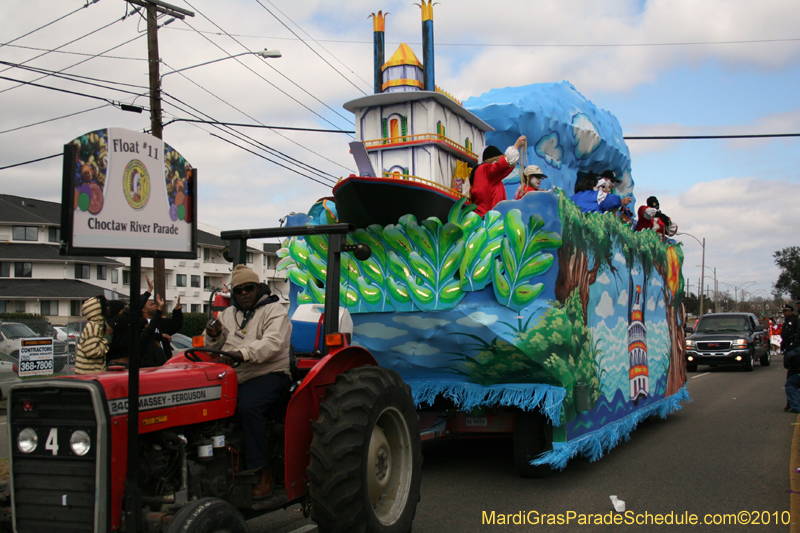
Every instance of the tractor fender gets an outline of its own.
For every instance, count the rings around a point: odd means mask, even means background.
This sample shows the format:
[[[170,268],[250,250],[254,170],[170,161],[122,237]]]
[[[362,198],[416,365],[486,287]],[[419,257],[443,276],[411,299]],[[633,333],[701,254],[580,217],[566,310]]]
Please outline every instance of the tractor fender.
[[[319,405],[324,401],[327,387],[335,382],[336,376],[350,369],[367,365],[379,366],[373,356],[365,349],[359,346],[349,346],[338,351],[332,352],[323,358],[313,367],[292,396],[288,405],[285,424],[285,484],[289,501],[299,498],[307,493],[308,477],[306,470],[310,461],[309,451],[313,435],[311,423],[319,418]]]

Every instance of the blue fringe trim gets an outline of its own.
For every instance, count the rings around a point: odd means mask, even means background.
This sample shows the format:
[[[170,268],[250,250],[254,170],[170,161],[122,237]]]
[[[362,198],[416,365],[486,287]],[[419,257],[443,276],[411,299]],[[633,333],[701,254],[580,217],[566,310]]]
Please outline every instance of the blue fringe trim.
[[[420,380],[410,379],[405,381],[410,385],[416,406],[431,405],[439,394],[452,401],[459,408],[465,411],[469,411],[480,405],[491,405],[514,406],[527,411],[538,408],[550,419],[554,426],[560,425],[562,403],[566,395],[566,390],[561,387],[543,384],[503,384],[488,386],[483,386],[472,383],[443,380]]]
[[[652,415],[657,415],[664,419],[669,414],[681,409],[681,402],[691,401],[685,385],[680,391],[658,402],[634,412],[622,419],[608,424],[597,430],[563,443],[553,442],[553,450],[547,452],[532,461],[531,465],[539,465],[548,464],[555,469],[564,469],[570,459],[580,454],[594,461],[603,457],[604,453],[612,449],[622,441],[629,441],[631,433],[641,421]]]

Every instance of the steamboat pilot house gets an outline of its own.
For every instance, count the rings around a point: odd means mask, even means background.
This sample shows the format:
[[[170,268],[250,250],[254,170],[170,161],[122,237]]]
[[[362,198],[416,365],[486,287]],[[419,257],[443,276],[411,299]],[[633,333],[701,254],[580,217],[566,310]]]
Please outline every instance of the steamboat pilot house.
[[[630,399],[636,405],[638,401],[647,398],[650,392],[649,375],[649,369],[647,359],[646,328],[643,319],[641,287],[637,285],[634,293],[630,296],[629,307],[628,344],[629,358]]]
[[[433,68],[433,21],[431,0],[422,0],[424,65],[407,44],[402,44],[388,61],[383,61],[384,15],[380,12],[374,17],[375,61],[375,94],[348,102],[343,106],[355,115],[356,142],[351,144],[351,150],[358,164],[360,175],[343,179],[334,189],[339,220],[364,227],[370,224],[395,224],[401,216],[412,213],[419,221],[434,215],[445,222],[451,206],[463,196],[468,196],[470,167],[478,164],[478,156],[485,148],[485,132],[494,129],[464,108],[460,102],[435,86]]]

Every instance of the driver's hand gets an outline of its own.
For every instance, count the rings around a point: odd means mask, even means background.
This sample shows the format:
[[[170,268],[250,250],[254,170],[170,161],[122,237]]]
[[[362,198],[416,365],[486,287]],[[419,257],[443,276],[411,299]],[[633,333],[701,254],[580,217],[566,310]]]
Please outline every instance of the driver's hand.
[[[220,335],[222,331],[222,325],[220,321],[215,318],[211,318],[208,322],[206,326],[206,330],[207,334],[211,337],[216,337]]]
[[[225,364],[229,366],[233,366],[234,364],[238,362],[240,363],[244,361],[243,355],[238,351],[229,352],[231,356],[225,355],[221,355],[219,359],[219,363]]]
[[[228,356],[224,355],[220,355],[218,362],[232,367],[235,363],[235,360]]]

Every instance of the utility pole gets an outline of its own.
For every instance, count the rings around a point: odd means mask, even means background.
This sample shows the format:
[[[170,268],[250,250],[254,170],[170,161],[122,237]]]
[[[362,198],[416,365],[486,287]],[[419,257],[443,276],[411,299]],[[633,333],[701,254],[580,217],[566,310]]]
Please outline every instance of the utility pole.
[[[147,15],[147,31],[150,98],[151,120],[151,134],[155,137],[162,139],[162,122],[160,76],[160,61],[157,32],[158,28],[157,15],[161,13],[183,20],[186,16],[194,17],[194,12],[157,0],[127,0],[128,2],[145,8]],[[165,265],[164,258],[155,257],[153,261],[154,269],[154,293],[164,298],[166,294]]]
[[[125,528],[127,532],[138,533],[141,529],[141,495],[139,490],[138,459],[139,407],[138,403],[139,391],[139,361],[132,357],[129,370],[128,393],[128,423],[127,469],[124,498],[125,508]],[[158,30],[157,17],[159,13],[182,19],[186,16],[194,16],[193,12],[168,4],[159,0],[126,0],[132,4],[146,8],[147,14],[149,76],[150,85],[151,133],[156,138],[162,139],[161,108],[161,100],[157,30]],[[134,345],[137,349],[139,344],[138,333],[134,326],[138,321],[141,311],[138,294],[140,290],[140,257],[131,257],[131,330],[134,340]],[[154,285],[155,294],[165,297],[165,274],[163,258],[154,258]]]

